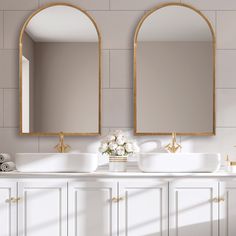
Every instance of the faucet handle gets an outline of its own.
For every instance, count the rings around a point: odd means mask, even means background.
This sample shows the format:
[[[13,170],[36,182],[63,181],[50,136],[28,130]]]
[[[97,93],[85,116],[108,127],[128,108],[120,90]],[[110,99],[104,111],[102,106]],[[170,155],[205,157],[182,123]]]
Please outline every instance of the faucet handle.
[[[181,151],[182,146],[181,145],[177,143],[176,138],[176,133],[174,132],[172,132],[172,139],[170,143],[165,146],[165,148],[168,152],[175,153],[176,153],[179,148]]]

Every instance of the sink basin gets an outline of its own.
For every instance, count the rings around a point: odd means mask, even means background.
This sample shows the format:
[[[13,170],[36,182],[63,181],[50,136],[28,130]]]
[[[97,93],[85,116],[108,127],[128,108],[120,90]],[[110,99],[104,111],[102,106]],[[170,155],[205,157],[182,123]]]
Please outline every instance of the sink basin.
[[[141,171],[146,172],[186,172],[190,173],[197,172],[213,172],[217,171],[220,167],[220,154],[212,153],[175,153],[177,154],[171,153],[140,153],[139,156],[138,165]]]
[[[17,153],[15,158],[16,166],[17,170],[23,172],[93,172],[97,169],[98,163],[98,155],[93,153]]]

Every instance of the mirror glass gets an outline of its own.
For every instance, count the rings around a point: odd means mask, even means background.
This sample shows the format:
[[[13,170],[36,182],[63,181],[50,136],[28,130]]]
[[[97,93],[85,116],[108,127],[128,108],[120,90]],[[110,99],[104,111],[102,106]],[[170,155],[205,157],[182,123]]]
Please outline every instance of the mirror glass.
[[[173,132],[184,135],[212,135],[215,131],[215,103],[214,80],[215,46],[214,33],[208,20],[200,12],[185,5],[177,4],[168,4],[152,11],[146,14],[140,22],[137,28],[134,41],[134,84],[135,92],[135,134],[169,134]]]
[[[56,4],[39,10],[31,15],[24,25],[21,32],[20,39],[20,116],[21,134],[44,135],[55,135],[62,131],[66,135],[95,135],[100,133],[100,36],[96,25],[92,18],[85,12],[74,6],[64,4]]]

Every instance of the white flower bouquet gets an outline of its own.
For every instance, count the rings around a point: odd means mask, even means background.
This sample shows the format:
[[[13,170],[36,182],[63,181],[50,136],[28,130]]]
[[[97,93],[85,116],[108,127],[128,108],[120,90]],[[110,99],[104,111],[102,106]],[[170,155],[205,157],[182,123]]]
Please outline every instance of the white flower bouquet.
[[[139,149],[135,141],[130,140],[126,138],[122,131],[117,130],[107,136],[106,136],[104,140],[102,140],[99,150],[102,154],[106,154],[110,156],[122,157],[131,155],[136,153],[139,152]]]

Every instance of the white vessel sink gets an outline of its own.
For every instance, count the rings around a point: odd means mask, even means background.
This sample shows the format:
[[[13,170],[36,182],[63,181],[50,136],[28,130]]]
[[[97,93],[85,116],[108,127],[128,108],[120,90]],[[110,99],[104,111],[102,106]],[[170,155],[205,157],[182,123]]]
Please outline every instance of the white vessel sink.
[[[98,158],[97,154],[91,153],[17,153],[15,158],[16,166],[17,170],[23,172],[93,172],[97,169],[98,165]]]
[[[139,156],[138,165],[141,171],[146,172],[186,172],[190,173],[197,172],[213,172],[217,171],[220,167],[220,154],[212,153],[175,153],[177,154],[171,153],[140,153]]]

